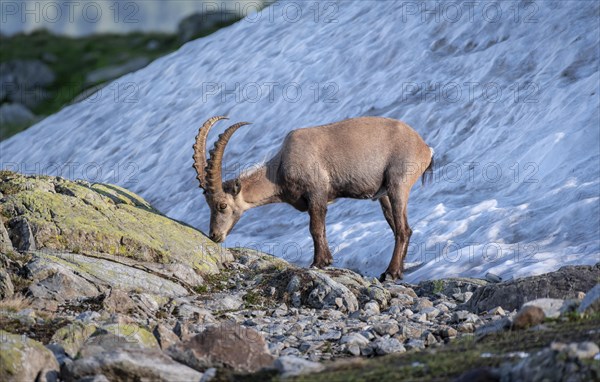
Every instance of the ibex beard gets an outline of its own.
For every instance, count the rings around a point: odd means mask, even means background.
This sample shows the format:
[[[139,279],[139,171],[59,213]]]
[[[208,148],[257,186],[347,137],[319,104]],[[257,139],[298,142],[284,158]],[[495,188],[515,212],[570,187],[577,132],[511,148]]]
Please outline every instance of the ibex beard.
[[[216,122],[228,118],[221,116],[208,119],[199,130],[194,146],[194,168],[211,212],[209,237],[216,242],[223,242],[245,211],[252,208],[272,203],[286,203],[303,212],[308,212],[310,217],[309,230],[314,242],[314,256],[312,266],[322,268],[332,264],[333,260],[326,237],[325,219],[328,204],[337,198],[371,199],[379,201],[385,218],[394,233],[395,244],[391,260],[381,278],[401,279],[404,269],[404,261],[412,231],[408,225],[407,206],[410,190],[421,176],[424,182],[427,174],[431,174],[433,166],[433,151],[412,128],[400,121],[381,117],[360,117],[315,127],[303,128],[291,131],[285,138],[278,152],[264,164],[250,174],[243,174],[234,179],[222,182],[222,161],[225,148],[231,137],[239,128],[250,123],[244,122],[231,125],[216,141],[207,160],[206,142],[209,131]]]

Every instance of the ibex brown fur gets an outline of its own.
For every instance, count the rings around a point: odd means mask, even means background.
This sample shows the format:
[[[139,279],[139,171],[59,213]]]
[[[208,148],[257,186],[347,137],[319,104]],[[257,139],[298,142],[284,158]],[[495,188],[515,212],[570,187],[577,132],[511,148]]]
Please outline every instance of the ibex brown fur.
[[[321,268],[332,264],[333,260],[326,238],[325,220],[328,203],[338,198],[372,199],[379,200],[383,213],[395,236],[395,245],[391,261],[382,278],[388,275],[394,278],[402,277],[404,260],[412,231],[407,222],[407,204],[410,190],[419,177],[431,171],[433,163],[433,151],[413,129],[400,121],[378,117],[359,117],[321,126],[294,130],[287,135],[278,153],[254,172],[223,182],[222,177],[222,158],[227,143],[236,130],[247,123],[238,123],[228,128],[218,139],[207,162],[206,157],[206,138],[211,127],[218,121],[227,117],[212,117],[200,128],[194,147],[194,165],[201,188],[205,190],[206,200],[211,210],[210,227],[210,238],[216,242],[222,242],[246,210],[266,204],[282,202],[290,204],[300,211],[308,211],[310,218],[310,232],[314,241],[314,257],[312,265]]]

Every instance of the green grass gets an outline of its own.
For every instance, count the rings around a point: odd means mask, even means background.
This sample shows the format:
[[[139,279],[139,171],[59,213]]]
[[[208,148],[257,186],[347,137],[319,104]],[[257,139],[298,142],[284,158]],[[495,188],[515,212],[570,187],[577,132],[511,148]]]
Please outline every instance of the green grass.
[[[55,74],[56,80],[47,89],[50,96],[32,110],[35,115],[43,117],[55,113],[83,92],[97,84],[85,84],[86,75],[95,70],[109,66],[122,64],[137,57],[146,57],[153,60],[178,49],[182,43],[175,34],[137,32],[126,34],[101,34],[74,38],[65,36],[58,36],[42,30],[26,34],[19,34],[12,36],[0,36],[0,63],[16,59],[33,60],[40,60],[46,63]],[[6,125],[0,127],[0,141],[6,139],[30,126],[28,125]],[[204,31],[193,38],[203,37],[237,21],[233,20],[218,25],[212,29]],[[148,44],[151,40],[157,42],[157,49],[148,50]],[[122,96],[126,96],[132,88],[119,90]],[[54,56],[56,60],[43,60],[50,55]],[[107,90],[116,93],[117,89]]]
[[[47,115],[57,111],[86,89],[84,82],[86,74],[97,69],[112,65],[118,65],[137,57],[146,57],[154,59],[177,49],[180,43],[175,35],[158,33],[103,34],[76,38],[54,35],[45,31],[37,31],[30,34],[19,34],[8,37],[0,37],[0,62],[18,59],[38,59],[43,61],[42,56],[50,54],[56,57],[55,62],[46,62],[56,75],[56,80],[48,89],[51,96],[31,111],[38,115]],[[158,48],[154,50],[147,50],[147,44],[153,40],[158,42]]]

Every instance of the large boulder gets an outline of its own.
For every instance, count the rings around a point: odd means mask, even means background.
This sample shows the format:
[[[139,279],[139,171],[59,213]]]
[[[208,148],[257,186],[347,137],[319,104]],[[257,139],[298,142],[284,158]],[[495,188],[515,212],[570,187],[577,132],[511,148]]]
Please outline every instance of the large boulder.
[[[201,273],[217,273],[223,263],[234,259],[230,253],[212,242],[202,233],[190,227],[165,217],[139,196],[117,186],[106,184],[92,184],[82,181],[73,182],[59,178],[43,176],[26,176],[3,170],[0,174],[0,191],[4,196],[0,201],[0,213],[7,222],[6,226],[13,241],[17,243],[21,250],[49,249],[75,253],[93,254],[98,253],[111,255],[113,260],[129,259],[164,264],[183,264]]]
[[[59,366],[52,352],[44,347],[41,343],[31,339],[23,335],[16,335],[0,330],[0,379],[7,382],[38,381],[58,381],[58,376]]]
[[[233,323],[226,323],[219,326],[210,327],[201,333],[184,342],[175,345],[168,349],[168,353],[172,358],[197,370],[204,370],[210,367],[227,367],[237,371],[250,372],[256,372],[262,368],[272,366],[274,359],[269,352],[265,339],[260,333],[253,329],[244,327]]]
[[[415,289],[416,293],[420,296],[434,296],[438,294],[444,295],[448,297],[452,297],[458,294],[469,292],[473,292],[477,289],[488,284],[485,280],[473,278],[458,278],[451,278],[435,280],[426,280],[419,283]]]
[[[0,262],[0,300],[6,298],[12,297],[14,293],[14,287],[12,282],[8,273]]]
[[[508,310],[518,309],[525,303],[539,298],[572,299],[577,298],[578,293],[588,291],[597,284],[600,271],[600,263],[592,266],[565,266],[555,272],[511,281],[485,285],[475,290],[470,300],[465,304],[465,308],[476,313],[490,310],[498,306]]]
[[[0,215],[0,253],[7,253],[13,251],[12,241],[11,243],[10,237],[4,225],[4,222],[2,217]]]
[[[5,100],[16,103],[22,104],[30,108],[34,108],[41,102],[47,98],[45,88],[52,84],[55,80],[55,75],[51,69],[45,64],[38,60],[13,60],[0,63],[0,87],[2,94],[0,94],[0,101]]]
[[[240,17],[235,14],[226,12],[223,10],[216,10],[199,13],[194,13],[181,20],[178,26],[178,36],[183,43],[210,33]]]
[[[60,376],[67,382],[98,375],[102,375],[111,381],[200,381],[202,373],[174,361],[157,348],[145,347],[137,343],[124,341],[121,337],[110,334],[91,337],[79,352],[77,359],[71,362],[67,362],[64,368],[64,373]]]
[[[189,291],[179,283],[162,277],[156,274],[130,264],[97,257],[92,257],[79,254],[56,252],[47,252],[35,251],[33,255],[33,260],[27,264],[26,268],[34,281],[29,288],[29,292],[35,297],[64,301],[82,297],[93,297],[104,293],[113,286],[118,286],[120,290],[128,292],[141,292],[170,297],[176,297],[188,295]]]
[[[25,106],[17,103],[7,103],[0,105],[0,126],[13,125],[27,125],[31,124],[36,120],[36,116]]]

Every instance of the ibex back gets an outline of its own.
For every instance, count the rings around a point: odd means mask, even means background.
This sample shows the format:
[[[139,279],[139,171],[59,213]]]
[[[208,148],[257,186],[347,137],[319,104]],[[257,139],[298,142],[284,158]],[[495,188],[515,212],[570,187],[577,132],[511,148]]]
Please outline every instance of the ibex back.
[[[381,278],[389,276],[393,279],[402,277],[404,260],[412,231],[407,222],[407,204],[411,188],[418,179],[433,169],[433,151],[413,129],[400,121],[378,117],[359,117],[321,126],[294,130],[287,135],[278,153],[258,169],[226,182],[222,182],[222,158],[227,143],[236,130],[247,123],[238,123],[228,128],[218,139],[207,162],[206,153],[206,138],[211,127],[218,121],[227,117],[213,117],[204,123],[197,136],[194,148],[194,165],[201,188],[205,190],[206,201],[211,210],[210,229],[210,239],[221,243],[247,209],[271,203],[286,202],[301,211],[308,211],[310,218],[309,228],[314,242],[314,257],[312,266],[322,268],[332,264],[333,260],[326,238],[325,220],[328,203],[338,198],[372,199],[379,200],[384,215],[394,234],[395,245],[391,261]]]

